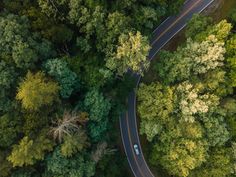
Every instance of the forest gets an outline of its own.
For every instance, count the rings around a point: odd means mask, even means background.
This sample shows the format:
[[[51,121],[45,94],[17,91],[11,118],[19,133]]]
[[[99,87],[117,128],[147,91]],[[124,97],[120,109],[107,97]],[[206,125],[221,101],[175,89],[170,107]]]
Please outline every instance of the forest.
[[[138,113],[141,120],[140,131],[146,138],[150,146],[148,160],[154,167],[164,169],[170,176],[189,177],[230,177],[236,175],[236,93],[235,91],[236,81],[236,9],[229,13],[228,18],[219,22],[215,22],[211,17],[196,15],[190,20],[185,31],[185,35],[186,41],[179,46],[176,50],[172,51],[163,50],[160,54],[159,59],[153,67],[154,73],[156,79],[149,83],[142,83],[138,90]]]
[[[150,66],[146,57],[150,49],[149,42],[151,31],[167,16],[177,13],[184,0],[59,0],[0,0],[0,177],[93,177],[124,177],[129,173],[125,155],[120,151],[119,114],[126,109],[126,99],[129,92],[134,86],[132,79],[127,73],[128,70],[141,74]],[[224,48],[216,36],[203,43],[214,48],[219,46],[221,59],[216,58],[217,65],[215,70],[224,83],[224,68],[218,67],[223,61]],[[234,54],[231,47],[235,41],[235,37],[221,36],[220,41],[228,40],[228,68],[234,65]],[[216,141],[212,136],[212,143],[225,144],[229,138],[230,134],[223,125],[221,129],[225,136]],[[232,115],[228,121],[234,122],[233,113],[230,108],[234,103],[234,99],[225,100],[224,107],[228,109],[227,116]],[[228,94],[230,90],[226,88],[213,98],[217,99]],[[218,121],[223,121],[226,113],[219,111],[219,119],[213,126],[220,126]],[[201,128],[199,123],[193,123],[197,131]],[[215,92],[218,82],[210,91]],[[214,28],[210,33],[219,33]],[[215,153],[226,153],[227,149]],[[193,30],[202,30],[205,26],[201,27]],[[200,64],[204,69],[206,64]],[[199,163],[204,160],[200,159]]]

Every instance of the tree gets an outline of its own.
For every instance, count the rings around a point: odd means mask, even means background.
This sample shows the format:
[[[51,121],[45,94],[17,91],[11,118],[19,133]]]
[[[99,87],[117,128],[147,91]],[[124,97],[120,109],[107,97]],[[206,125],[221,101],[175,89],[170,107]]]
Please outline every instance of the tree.
[[[17,139],[19,132],[20,134],[21,127],[20,120],[18,116],[19,115],[13,114],[8,113],[0,117],[0,147],[5,148],[6,148],[12,145]]]
[[[196,35],[197,34],[201,33],[206,30],[207,27],[212,24],[213,19],[210,17],[205,16],[198,14],[194,14],[190,21],[188,23],[185,35],[187,38],[191,38],[194,39]]]
[[[13,84],[15,80],[16,75],[15,71],[13,67],[7,65],[6,62],[2,61],[0,61],[0,87],[3,89],[10,89],[10,88]]]
[[[4,60],[9,63],[14,63],[18,67],[24,69],[30,68],[34,66],[35,62],[42,60],[53,54],[54,52],[52,49],[51,44],[47,41],[41,38],[36,34],[28,35],[31,34],[29,30],[30,28],[29,23],[27,18],[23,16],[18,16],[11,14],[6,15],[0,15],[0,30],[1,28],[0,35],[0,58]]]
[[[177,100],[176,100],[178,107],[177,105],[177,110],[179,113],[180,120],[186,122],[192,122],[196,121],[196,115],[200,115],[209,112],[211,108],[213,108],[219,105],[219,98],[216,96],[212,94],[200,94],[198,89],[193,86],[192,84],[187,81],[178,85],[176,89]]]
[[[210,71],[206,74],[204,75],[197,81],[195,81],[199,83],[196,84],[199,89],[200,92],[206,92],[211,93],[219,97],[225,96],[232,93],[232,88],[229,77],[228,77],[226,72],[224,68],[217,68],[217,69]]]
[[[116,11],[112,13],[109,13],[107,19],[105,23],[106,27],[106,35],[103,34],[105,33],[98,33],[98,38],[99,42],[97,46],[99,50],[104,51],[104,53],[108,56],[115,50],[117,42],[118,42],[119,35],[122,33],[126,33],[131,28],[130,24],[131,20],[131,18],[122,13],[118,11]]]
[[[48,74],[53,77],[58,81],[60,88],[60,93],[63,99],[64,98],[69,98],[74,90],[79,87],[79,84],[77,75],[72,71],[71,71],[66,62],[61,59],[57,59],[59,58],[55,59],[49,59],[44,65],[44,67]]]
[[[224,110],[223,110],[219,107],[217,107],[217,110],[211,111],[205,115],[204,114],[201,118],[206,132],[206,137],[209,145],[212,146],[224,146],[226,142],[230,139],[230,136],[225,119],[226,116]]]
[[[53,142],[52,144],[51,140],[46,137],[45,132],[42,131],[39,135],[35,140],[33,140],[26,136],[22,139],[21,140],[18,145],[14,145],[12,151],[10,155],[7,159],[13,164],[13,167],[19,166],[20,167],[30,165],[34,165],[37,160],[41,160],[43,159],[46,152],[48,151],[52,151],[53,147]]]
[[[85,177],[90,177],[94,176],[95,172],[95,163],[91,161],[91,159],[85,154],[87,153],[78,153],[73,156],[74,157],[66,158],[60,154],[60,150],[61,149],[57,148],[53,151],[53,153],[49,155],[46,159],[46,174],[50,174],[48,176],[58,177],[62,177],[66,176],[71,177],[82,177],[87,176]]]
[[[233,36],[229,38],[226,42],[226,53],[228,57],[235,57],[236,55],[236,51],[235,53],[236,47],[236,35],[233,35]]]
[[[71,135],[65,135],[63,139],[63,142],[61,146],[61,154],[66,157],[72,157],[73,154],[77,154],[76,153],[81,151],[85,148],[89,146],[88,138],[86,133],[85,130],[81,129],[83,128],[81,126],[78,130],[78,131]]]
[[[119,41],[116,52],[115,52],[108,58],[106,62],[106,66],[110,69],[116,71],[118,75],[122,75],[128,71],[128,69],[129,69],[136,73],[143,74],[144,71],[148,69],[149,65],[149,62],[147,58],[150,49],[149,42],[147,38],[148,37],[143,37],[139,31],[135,34],[131,33],[127,34],[123,34],[119,36]]]
[[[44,73],[40,72],[33,74],[30,72],[28,72],[25,79],[20,83],[17,94],[16,99],[21,101],[22,103],[22,107],[28,110],[37,110],[41,108],[43,106],[48,106],[52,105],[55,100],[57,99],[58,93],[59,88],[57,83],[51,81],[47,78],[46,77]]]
[[[234,167],[233,161],[232,154],[233,156],[232,150],[229,148],[213,148],[210,152],[209,157],[205,163],[199,168],[194,171],[193,172],[190,176],[192,177],[196,177],[200,176],[203,177],[224,177],[232,175],[233,171],[233,165]]]
[[[230,85],[233,87],[236,87],[236,56],[232,58],[228,58],[227,60],[229,68],[229,76],[231,81]]]
[[[105,131],[107,130],[108,126],[108,115],[111,108],[111,104],[108,99],[107,99],[96,89],[92,89],[92,90],[88,92],[85,96],[84,103],[83,101],[84,108],[89,114],[89,125],[88,125],[90,137],[91,137],[93,141],[97,141],[101,139],[102,138]]]
[[[85,109],[88,111],[89,115],[89,120],[97,122],[101,121],[103,118],[107,118],[108,115],[111,107],[111,105],[108,99],[105,98],[102,93],[99,93],[99,91],[95,89],[93,89],[90,91],[85,95],[84,104]]]
[[[236,10],[234,7],[233,11],[232,9],[228,15],[228,17],[230,21],[233,25],[236,25]]]
[[[228,37],[232,28],[232,24],[229,23],[225,20],[223,20],[218,23],[214,25],[209,25],[207,29],[201,33],[197,34],[195,37],[196,40],[201,41],[205,40],[209,35],[214,35],[218,40],[222,42],[223,41]]]
[[[0,177],[7,177],[11,174],[12,166],[10,162],[6,160],[7,153],[3,151],[0,151],[0,165],[1,163],[0,170]]]
[[[152,141],[153,138],[162,131],[164,125],[169,121],[171,114],[174,110],[174,96],[173,91],[170,87],[162,85],[159,83],[153,83],[149,85],[147,85],[141,84],[139,89],[138,92],[138,112],[141,118],[141,125],[140,130],[142,134],[146,134],[149,141]]]
[[[204,162],[206,161],[207,149],[207,144],[205,140],[204,142],[203,135],[203,131],[199,123],[177,124],[176,123],[172,126],[167,128],[158,138],[159,139],[158,143],[153,146],[151,157],[151,163],[155,165],[159,163],[172,175],[187,177],[192,170],[200,166]]]
[[[15,80],[16,82],[16,77],[17,75],[15,71],[14,67],[9,66],[5,61],[0,61],[0,88],[1,86],[0,93],[0,111],[5,113],[12,108],[12,103],[11,99],[13,94],[12,95],[13,90],[12,88],[14,85]]]
[[[224,44],[218,41],[214,35],[210,35],[205,41],[201,42],[195,42],[191,40],[187,40],[186,46],[178,48],[176,52],[173,53],[165,52],[161,55],[161,61],[156,65],[156,69],[158,73],[162,80],[166,83],[173,83],[177,81],[182,81],[187,80],[191,76],[195,75],[204,74],[211,70],[213,70],[223,65],[225,51]],[[165,74],[168,73],[168,75]]]
[[[77,112],[72,112],[65,110],[62,119],[58,119],[55,126],[51,128],[51,131],[53,135],[54,139],[55,140],[59,140],[59,142],[62,142],[62,139],[65,138],[66,134],[68,136],[72,136],[74,132],[80,131],[79,123],[83,123],[82,124],[88,121],[88,114],[86,113],[82,113],[78,114]]]

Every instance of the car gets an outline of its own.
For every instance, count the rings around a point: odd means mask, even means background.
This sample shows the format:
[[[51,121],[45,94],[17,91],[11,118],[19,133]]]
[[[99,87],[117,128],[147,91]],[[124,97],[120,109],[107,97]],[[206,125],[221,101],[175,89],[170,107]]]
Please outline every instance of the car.
[[[134,146],[134,150],[137,156],[138,155],[140,154],[139,149],[137,144],[134,144],[133,148]]]

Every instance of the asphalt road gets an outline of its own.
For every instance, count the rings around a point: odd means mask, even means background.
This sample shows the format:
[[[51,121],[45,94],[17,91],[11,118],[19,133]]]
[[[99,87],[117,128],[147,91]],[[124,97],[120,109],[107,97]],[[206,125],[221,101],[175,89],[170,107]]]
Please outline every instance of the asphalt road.
[[[128,108],[126,112],[121,115],[120,120],[120,127],[123,144],[128,161],[131,169],[135,177],[154,177],[147,164],[144,158],[140,144],[138,130],[136,116],[136,95],[134,89],[130,94],[128,98]],[[180,31],[186,26],[187,21],[191,18],[193,14],[202,12],[205,8],[209,6],[214,0],[187,0],[183,6],[181,11],[177,16],[170,17],[166,20],[153,31],[153,37],[151,41],[150,41],[152,48],[150,51],[148,58],[150,60],[154,59],[156,55],[165,44],[169,41]],[[134,77],[136,81],[136,87],[138,87],[141,77],[140,75],[135,75],[134,73]],[[137,144],[139,148],[140,154],[136,156],[133,145]]]

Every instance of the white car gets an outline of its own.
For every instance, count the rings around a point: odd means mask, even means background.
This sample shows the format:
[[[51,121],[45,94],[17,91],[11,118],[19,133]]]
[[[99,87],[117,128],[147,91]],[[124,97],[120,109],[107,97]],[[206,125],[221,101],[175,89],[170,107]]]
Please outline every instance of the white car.
[[[137,156],[138,155],[140,154],[139,149],[137,144],[134,144],[133,148],[134,146],[134,150]]]

